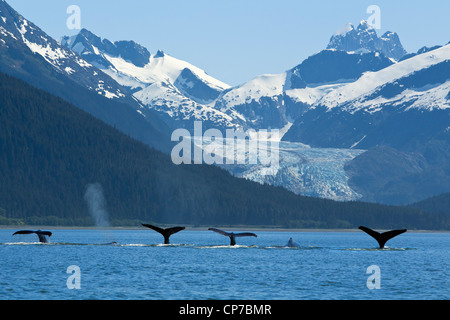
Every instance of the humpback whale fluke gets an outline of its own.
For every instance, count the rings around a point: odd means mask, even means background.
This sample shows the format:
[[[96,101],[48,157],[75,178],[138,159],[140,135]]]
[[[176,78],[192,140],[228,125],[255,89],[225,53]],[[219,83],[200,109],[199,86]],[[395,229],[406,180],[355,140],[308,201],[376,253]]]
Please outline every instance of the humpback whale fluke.
[[[395,237],[408,231],[406,229],[400,230],[395,230],[389,231],[382,233],[380,233],[369,228],[360,225],[359,229],[363,231],[375,239],[379,243],[380,249],[383,249],[386,243],[386,242]]]
[[[210,228],[207,230],[213,231],[222,235],[226,236],[230,238],[230,245],[232,246],[236,245],[236,242],[235,238],[238,237],[248,237],[250,236],[257,237],[257,235],[253,233],[231,233],[227,232],[214,228]]]
[[[52,233],[48,231],[44,231],[38,230],[39,231],[26,230],[22,230],[14,233],[13,236],[19,234],[37,234],[41,243],[48,243],[47,235],[49,237],[53,236],[52,235]]]
[[[163,235],[164,239],[164,244],[170,244],[170,239],[169,241],[170,236],[181,231],[185,229],[185,227],[177,227],[169,228],[165,229],[157,227],[152,225],[146,224],[142,224],[142,225],[155,231]]]

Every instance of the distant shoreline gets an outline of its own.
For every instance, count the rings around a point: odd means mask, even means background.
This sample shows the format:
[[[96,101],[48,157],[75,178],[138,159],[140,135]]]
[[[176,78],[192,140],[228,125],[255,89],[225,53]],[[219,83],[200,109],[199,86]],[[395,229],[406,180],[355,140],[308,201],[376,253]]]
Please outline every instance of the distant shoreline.
[[[248,230],[246,231],[273,232],[301,232],[305,233],[310,232],[310,233],[319,232],[360,232],[359,229],[310,229],[295,228],[259,227],[249,227],[241,226],[237,227],[221,226],[212,226],[214,227],[232,231],[241,231]],[[110,230],[114,231],[125,230],[147,230],[146,228],[137,226],[133,227],[94,227],[58,226],[0,226],[0,230],[15,230],[19,229],[46,230]],[[411,233],[450,233],[450,230],[407,230]],[[208,227],[196,227],[186,226],[186,231],[208,231]],[[383,229],[377,229],[377,231],[388,231]]]

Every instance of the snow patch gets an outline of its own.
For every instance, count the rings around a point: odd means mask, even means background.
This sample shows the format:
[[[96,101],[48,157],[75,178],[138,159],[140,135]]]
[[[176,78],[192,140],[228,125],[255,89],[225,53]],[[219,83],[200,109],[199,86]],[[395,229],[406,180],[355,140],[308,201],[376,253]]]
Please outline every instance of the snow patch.
[[[174,83],[184,69],[186,68],[190,70],[198,77],[211,87],[220,90],[224,90],[230,88],[230,86],[207,75],[206,72],[188,63],[165,54],[162,56],[156,57],[156,55],[151,56],[149,63],[143,67],[136,66],[120,57],[114,57],[104,54],[104,57],[115,67],[116,71],[124,75],[132,78],[144,84],[151,84],[151,83],[168,81]],[[122,76],[121,79],[125,79]]]
[[[23,40],[25,44],[29,47],[31,51],[40,55],[49,63],[59,70],[61,70],[58,62],[60,58],[61,59],[66,57],[65,52],[60,48],[53,49],[48,43],[45,47],[29,41],[24,37]]]
[[[9,36],[16,40],[18,40],[14,35],[14,34],[10,32],[1,26],[0,27],[0,33],[5,36]]]
[[[66,73],[70,74],[69,75],[75,72],[75,70],[71,69],[73,68],[67,67],[65,69]]]
[[[406,76],[414,72],[431,66],[449,59],[450,57],[450,45],[447,45],[439,49],[410,58],[376,72],[366,72],[356,81],[346,85],[339,90],[331,92],[321,99],[320,104],[332,108],[345,103],[349,102],[358,98],[369,94],[379,87],[387,83],[389,83]]]
[[[222,100],[225,108],[223,111],[228,110],[233,107],[251,102],[252,101],[259,101],[263,97],[274,97],[279,95],[283,95],[287,76],[287,72],[280,74],[268,74],[259,76],[248,82],[242,85],[237,87],[223,95],[220,99]]]
[[[22,25],[21,25],[20,29],[18,29],[21,34],[24,35],[25,35],[25,34],[27,31],[26,27],[28,26],[28,23],[26,19],[22,19],[24,20],[20,20],[22,21]]]

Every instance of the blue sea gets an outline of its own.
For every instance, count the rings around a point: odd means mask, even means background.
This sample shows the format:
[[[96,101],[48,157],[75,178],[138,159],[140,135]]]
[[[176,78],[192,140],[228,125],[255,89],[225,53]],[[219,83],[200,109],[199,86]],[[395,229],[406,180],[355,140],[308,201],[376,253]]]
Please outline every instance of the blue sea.
[[[408,232],[389,241],[385,249],[379,249],[375,240],[362,232],[316,232],[256,231],[258,238],[237,238],[238,246],[230,247],[228,238],[210,231],[187,230],[171,236],[172,245],[162,245],[162,236],[150,229],[48,230],[54,232],[49,244],[38,243],[35,235],[12,235],[15,230],[3,228],[0,232],[0,300],[287,300],[448,300],[450,296],[450,261],[449,256],[450,233],[425,233]],[[291,237],[299,244],[299,248],[283,247]]]

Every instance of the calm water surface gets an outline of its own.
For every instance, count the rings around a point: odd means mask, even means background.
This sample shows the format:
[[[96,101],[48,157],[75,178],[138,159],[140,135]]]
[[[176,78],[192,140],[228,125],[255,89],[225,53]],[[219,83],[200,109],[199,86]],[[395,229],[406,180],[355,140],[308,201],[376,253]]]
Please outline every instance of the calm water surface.
[[[257,238],[237,238],[238,246],[230,248],[228,238],[209,231],[183,231],[171,237],[172,245],[160,245],[163,237],[150,230],[54,230],[50,244],[38,244],[35,235],[11,235],[16,230],[0,229],[0,300],[74,300],[94,299],[109,300],[204,300],[208,299],[269,300],[308,300],[327,299],[352,300],[356,299],[427,300],[450,299],[450,284],[449,233],[417,233],[409,232],[389,241],[385,249],[379,250],[374,239],[361,232],[278,232],[260,231]],[[367,286],[367,268],[373,265],[380,267],[380,289],[369,290]],[[68,266],[79,266],[81,289],[68,290],[67,281],[72,274],[67,273]],[[283,248],[291,236],[301,248]]]

